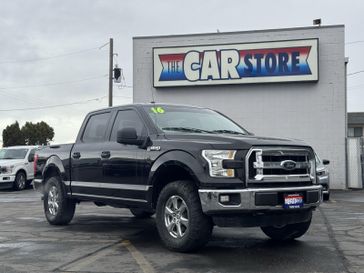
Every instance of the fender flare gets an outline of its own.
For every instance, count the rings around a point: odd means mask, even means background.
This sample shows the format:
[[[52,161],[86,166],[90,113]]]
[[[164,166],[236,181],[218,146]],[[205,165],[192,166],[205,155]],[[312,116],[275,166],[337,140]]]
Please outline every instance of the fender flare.
[[[198,177],[202,176],[204,172],[204,168],[199,160],[191,154],[185,151],[179,150],[173,150],[167,152],[163,154],[159,157],[157,159],[152,166],[149,174],[148,183],[149,186],[153,186],[154,180],[162,166],[164,166],[167,164],[180,166],[181,167],[190,173],[196,183],[200,183]]]
[[[45,166],[42,172],[42,177],[45,178],[46,173],[51,169],[53,169],[57,171],[61,179],[61,181],[65,188],[67,193],[71,192],[70,191],[70,186],[68,182],[67,184],[67,175],[63,164],[61,159],[57,156],[56,155],[52,155],[52,156],[48,158],[45,164]],[[43,179],[42,183],[44,186],[45,182],[45,179]]]

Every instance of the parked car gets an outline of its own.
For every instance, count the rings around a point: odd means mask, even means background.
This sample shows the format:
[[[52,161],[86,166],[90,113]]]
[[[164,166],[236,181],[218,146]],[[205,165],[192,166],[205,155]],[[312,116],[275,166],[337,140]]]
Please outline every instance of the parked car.
[[[328,168],[325,166],[330,164],[330,161],[326,159],[321,160],[317,154],[315,152],[316,164],[316,170],[317,180],[320,185],[322,185],[323,189],[323,199],[324,201],[328,201],[330,198],[330,177],[328,169]]]
[[[0,189],[11,188],[18,190],[22,190],[26,188],[26,186],[30,184],[34,177],[34,170],[32,162],[34,161],[34,155],[37,148],[36,146],[14,146],[0,149]]]
[[[313,149],[302,141],[254,136],[225,116],[213,110],[198,107],[154,104],[135,104],[110,108],[92,112],[87,115],[79,132],[76,143],[46,147],[37,153],[34,164],[36,171],[33,187],[43,193],[43,203],[46,220],[53,225],[64,225],[69,223],[74,216],[76,204],[83,201],[92,201],[97,205],[129,208],[137,218],[149,217],[156,212],[156,224],[161,239],[166,247],[176,251],[187,252],[201,247],[208,242],[214,225],[225,227],[244,226],[259,226],[265,234],[275,240],[292,240],[305,234],[311,223],[312,213],[322,201],[322,186],[317,184],[315,156]]]

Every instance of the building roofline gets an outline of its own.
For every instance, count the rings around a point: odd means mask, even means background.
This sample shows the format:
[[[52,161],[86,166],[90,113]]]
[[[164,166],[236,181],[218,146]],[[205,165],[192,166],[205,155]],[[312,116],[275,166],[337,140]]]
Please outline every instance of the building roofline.
[[[213,35],[216,36],[221,35],[240,34],[244,34],[262,32],[268,32],[289,31],[305,30],[312,29],[317,29],[338,28],[343,28],[346,26],[343,24],[338,24],[336,25],[314,26],[299,27],[285,28],[266,29],[256,30],[239,31],[221,32],[200,33],[186,34],[161,35],[137,36],[133,37],[133,41],[135,39],[142,39],[169,38],[184,37],[205,36],[209,36]]]

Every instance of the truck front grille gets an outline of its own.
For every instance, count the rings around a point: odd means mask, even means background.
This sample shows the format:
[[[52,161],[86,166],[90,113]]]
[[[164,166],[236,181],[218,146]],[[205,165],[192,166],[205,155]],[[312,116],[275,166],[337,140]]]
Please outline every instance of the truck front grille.
[[[288,183],[294,183],[304,185],[315,183],[315,161],[314,156],[311,150],[303,148],[271,147],[261,147],[257,148],[252,148],[247,155],[246,174],[246,178],[247,184],[253,186],[259,184],[258,185],[279,183],[280,185]]]

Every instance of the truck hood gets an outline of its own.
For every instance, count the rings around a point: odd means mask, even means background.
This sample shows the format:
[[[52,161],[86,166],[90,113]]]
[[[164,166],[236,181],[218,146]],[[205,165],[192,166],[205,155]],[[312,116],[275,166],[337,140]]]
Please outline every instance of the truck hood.
[[[169,134],[165,136],[167,139],[177,141],[198,143],[209,144],[214,148],[219,149],[249,149],[253,146],[291,146],[308,147],[310,146],[300,140],[284,138],[265,137],[252,135],[240,135],[218,134],[204,134]]]
[[[9,166],[14,165],[21,164],[25,161],[22,159],[1,159],[0,162],[0,166]]]

